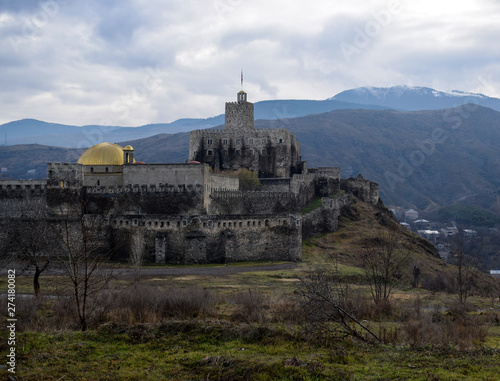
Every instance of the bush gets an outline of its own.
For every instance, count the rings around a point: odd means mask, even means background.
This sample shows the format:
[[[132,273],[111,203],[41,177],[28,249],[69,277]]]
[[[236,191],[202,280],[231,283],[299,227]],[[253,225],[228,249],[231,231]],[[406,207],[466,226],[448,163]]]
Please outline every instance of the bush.
[[[233,301],[236,307],[231,316],[232,321],[244,322],[248,323],[253,322],[262,323],[268,320],[267,313],[269,309],[269,298],[261,292],[257,290],[250,290],[243,292],[239,292],[234,296]]]
[[[294,295],[281,294],[273,298],[270,308],[271,312],[271,319],[273,322],[286,323],[303,323],[305,320],[304,312],[300,304]]]
[[[441,272],[441,271],[431,275],[425,277],[422,283],[423,288],[433,292],[453,292],[455,289],[455,277],[457,276],[449,272]]]
[[[137,323],[155,323],[160,322],[165,319],[174,318],[178,319],[195,318],[209,316],[213,314],[213,308],[217,299],[211,291],[198,287],[190,287],[186,288],[172,287],[161,289],[140,285],[134,287],[126,288],[114,293],[115,302],[110,307],[105,320],[109,322],[134,324]]]
[[[15,315],[18,319],[16,325],[16,326],[20,331],[34,329],[38,329],[41,324],[42,317],[40,311],[43,302],[43,298],[30,295],[29,296],[17,297],[15,301]],[[8,303],[7,295],[2,295],[0,298],[0,305],[2,305],[4,311],[7,311],[7,307]]]
[[[403,322],[402,326],[393,332],[392,337],[389,341],[399,344],[408,344],[414,346],[433,345],[444,348],[448,347],[451,345],[462,350],[469,349],[479,344],[486,338],[487,332],[485,325],[485,318],[492,318],[473,315],[469,315],[463,310],[447,310],[437,305],[429,310],[423,310],[420,299],[418,298],[414,301],[412,306],[407,306],[401,309],[400,314],[400,318]]]

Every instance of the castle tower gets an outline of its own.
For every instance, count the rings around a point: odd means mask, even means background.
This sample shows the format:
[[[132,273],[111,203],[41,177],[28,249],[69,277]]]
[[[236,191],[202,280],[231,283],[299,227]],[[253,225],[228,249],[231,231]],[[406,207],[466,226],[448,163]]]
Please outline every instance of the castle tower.
[[[242,90],[237,95],[237,102],[226,102],[225,107],[225,132],[242,132],[254,130],[254,104],[247,101],[247,93]]]

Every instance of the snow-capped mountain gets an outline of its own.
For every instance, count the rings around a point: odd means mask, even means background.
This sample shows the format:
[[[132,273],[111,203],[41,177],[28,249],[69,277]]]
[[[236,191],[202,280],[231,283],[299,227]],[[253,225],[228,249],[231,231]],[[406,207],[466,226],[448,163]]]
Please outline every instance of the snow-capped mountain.
[[[477,104],[500,111],[500,99],[491,97],[481,94],[465,92],[456,90],[448,91],[440,91],[426,87],[398,86],[390,87],[362,87],[341,92],[330,99],[339,101],[348,102],[366,105],[376,105],[401,110],[407,110],[411,111],[422,110],[444,109],[458,106],[463,104],[472,103]]]

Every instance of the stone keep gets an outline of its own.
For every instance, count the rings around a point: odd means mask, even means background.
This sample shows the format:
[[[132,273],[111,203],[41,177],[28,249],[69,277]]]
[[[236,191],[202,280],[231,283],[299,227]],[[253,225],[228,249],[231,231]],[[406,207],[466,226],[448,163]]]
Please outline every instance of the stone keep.
[[[304,173],[305,163],[301,161],[300,146],[294,135],[286,129],[254,129],[254,104],[247,101],[247,93],[240,91],[237,95],[237,102],[227,102],[225,108],[226,112],[224,129],[195,130],[191,132],[190,141],[189,160],[196,161],[209,164],[212,169],[233,171],[242,168],[246,168],[252,171],[257,171],[259,178],[287,178],[295,174]]]

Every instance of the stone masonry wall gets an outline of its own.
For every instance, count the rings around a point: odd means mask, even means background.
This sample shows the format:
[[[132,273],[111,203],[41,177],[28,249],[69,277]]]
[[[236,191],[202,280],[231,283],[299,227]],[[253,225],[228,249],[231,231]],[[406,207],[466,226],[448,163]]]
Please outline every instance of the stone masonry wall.
[[[86,208],[86,213],[93,214],[105,214],[109,215],[124,214],[195,214],[195,215],[207,213],[204,203],[204,198],[205,192],[188,191],[144,192],[139,191],[135,192],[127,192],[123,193],[107,194],[84,192],[83,198]]]
[[[225,129],[227,130],[243,132],[254,128],[254,107],[253,103],[245,101],[231,102],[226,102],[225,107]]]
[[[213,191],[209,210],[209,214],[226,215],[257,214],[287,213],[288,212],[294,213],[300,211],[300,205],[296,196],[289,192],[271,192],[249,191]]]
[[[213,190],[239,190],[239,178],[235,177],[231,177],[227,176],[210,174],[210,189]]]
[[[117,240],[127,239],[131,242],[122,246],[125,250],[123,255],[139,261],[144,260],[162,263],[190,263],[231,262],[253,260],[276,260],[299,261],[301,257],[301,220],[299,216],[281,215],[253,215],[224,217],[220,216],[128,216],[115,216],[109,221]]]
[[[365,180],[360,173],[356,178],[342,179],[340,184],[340,188],[346,192],[350,192],[362,201],[376,205],[379,200],[379,186],[377,183]]]
[[[338,230],[338,220],[343,208],[347,205],[350,205],[353,201],[353,195],[350,193],[337,196],[338,197],[326,197],[322,198],[322,206],[304,215],[302,225],[302,235],[303,239],[309,238],[321,233],[334,232]]]
[[[265,192],[291,192],[291,178],[260,178],[260,186],[259,190]]]
[[[253,171],[258,171],[260,178],[273,177],[289,177],[294,173],[300,173],[303,169],[300,153],[300,146],[295,137],[291,132],[285,129],[252,129],[243,132],[239,130],[231,131],[213,129],[192,131],[190,137],[189,159],[209,164],[213,169],[230,170],[236,170],[240,168],[246,168]]]
[[[46,208],[46,180],[2,180],[0,183],[0,218],[21,217],[28,217],[34,214],[39,215],[40,210],[32,210],[35,208]]]

